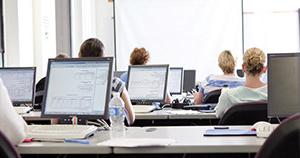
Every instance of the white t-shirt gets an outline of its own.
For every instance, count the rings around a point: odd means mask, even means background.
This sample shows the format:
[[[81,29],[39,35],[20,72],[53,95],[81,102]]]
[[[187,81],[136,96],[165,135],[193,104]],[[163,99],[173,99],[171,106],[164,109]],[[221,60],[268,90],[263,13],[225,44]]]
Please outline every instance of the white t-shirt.
[[[219,98],[219,101],[216,107],[216,116],[219,118],[221,118],[228,109],[234,105],[238,104],[239,103],[244,103],[248,102],[257,101],[267,100],[267,85],[264,86],[259,88],[250,88],[243,86],[231,89],[226,88],[222,89],[222,92]]]
[[[27,125],[23,118],[17,113],[13,106],[9,97],[8,92],[3,83],[1,79],[0,80],[0,112],[1,110],[0,119],[0,129],[6,136],[14,145],[21,143],[26,136],[26,129]]]

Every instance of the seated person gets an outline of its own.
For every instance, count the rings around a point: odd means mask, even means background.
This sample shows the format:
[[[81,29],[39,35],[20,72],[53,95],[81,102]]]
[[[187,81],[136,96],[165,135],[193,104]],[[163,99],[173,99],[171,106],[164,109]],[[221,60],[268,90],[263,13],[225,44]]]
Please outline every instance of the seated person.
[[[124,82],[122,82],[119,78],[115,77],[114,77],[112,81],[112,92],[119,92],[121,96],[121,97],[125,104],[125,108],[127,117],[127,121],[129,125],[133,124],[133,123],[135,120],[135,116],[128,92],[125,86]],[[99,39],[95,38],[90,38],[83,42],[80,48],[80,51],[78,55],[80,58],[85,57],[103,57],[104,55],[104,46],[102,42]]]
[[[218,118],[221,118],[228,109],[234,105],[241,103],[250,102],[254,101],[267,100],[267,85],[263,82],[262,82],[260,77],[264,72],[265,74],[266,69],[264,65],[265,61],[265,55],[263,51],[257,48],[250,48],[244,53],[242,68],[246,75],[244,85],[236,88],[230,89],[225,88],[223,89],[222,90],[221,96],[219,97],[219,101],[216,107],[216,114]]]
[[[148,51],[144,48],[135,48],[132,52],[130,56],[130,64],[133,65],[143,65],[147,64],[150,58],[150,55]],[[120,77],[120,78],[123,82],[127,83],[128,77],[128,72],[124,72]]]
[[[42,77],[44,78],[40,79],[36,85],[36,90],[35,88],[36,93],[35,102],[36,104],[40,104],[42,103],[44,90],[46,77]],[[54,58],[59,59],[69,58],[69,55],[68,55],[64,53],[61,53],[59,54]],[[36,108],[39,109],[41,108]]]
[[[130,56],[130,64],[133,65],[143,65],[147,64],[150,58],[150,55],[148,51],[144,48],[135,48],[132,52]],[[128,78],[128,72],[124,72],[120,77],[120,78],[126,85]],[[165,101],[166,104],[170,104],[172,101],[172,100],[171,96],[169,92],[167,92],[167,95]]]
[[[26,136],[26,133],[25,133],[27,125],[23,118],[19,115],[13,107],[13,106],[9,97],[8,92],[3,83],[1,79],[0,80],[0,109],[1,113],[0,118],[0,129],[4,134],[12,143],[12,144],[16,145],[22,142]]]
[[[201,104],[206,95],[210,92],[216,90],[224,88],[224,87],[233,88],[243,85],[244,81],[238,77],[234,74],[235,65],[235,61],[230,51],[226,50],[222,52],[221,53],[218,58],[219,67],[223,70],[223,75],[210,75],[203,81],[199,84],[198,89],[199,87],[199,92],[195,93],[194,96],[194,103],[197,104]]]

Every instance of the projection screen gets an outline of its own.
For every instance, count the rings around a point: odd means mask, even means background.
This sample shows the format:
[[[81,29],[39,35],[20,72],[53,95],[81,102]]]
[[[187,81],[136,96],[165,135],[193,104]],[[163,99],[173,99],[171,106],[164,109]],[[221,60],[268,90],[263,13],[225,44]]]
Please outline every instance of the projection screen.
[[[221,72],[218,66],[218,56],[220,52],[226,49],[232,51],[233,55],[238,59],[238,64],[241,64],[242,56],[242,12],[240,0],[115,0],[115,6],[116,42],[117,70],[127,70],[129,62],[129,57],[132,50],[136,47],[145,47],[149,52],[151,57],[150,64],[170,64],[171,67],[184,67],[184,69],[197,69],[197,80],[200,81],[210,74],[220,74]]]

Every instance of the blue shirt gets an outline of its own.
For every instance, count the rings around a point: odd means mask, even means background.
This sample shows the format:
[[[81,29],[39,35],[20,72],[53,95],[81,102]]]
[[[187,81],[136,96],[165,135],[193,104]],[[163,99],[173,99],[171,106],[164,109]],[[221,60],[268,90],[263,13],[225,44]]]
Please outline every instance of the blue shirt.
[[[244,84],[244,80],[235,76],[221,75],[209,75],[199,86],[199,90],[203,95],[204,96],[208,94],[210,92],[215,90],[224,88],[225,87],[229,88],[233,88],[241,86]]]
[[[127,84],[128,78],[128,72],[124,72],[120,77],[121,80],[126,84]]]

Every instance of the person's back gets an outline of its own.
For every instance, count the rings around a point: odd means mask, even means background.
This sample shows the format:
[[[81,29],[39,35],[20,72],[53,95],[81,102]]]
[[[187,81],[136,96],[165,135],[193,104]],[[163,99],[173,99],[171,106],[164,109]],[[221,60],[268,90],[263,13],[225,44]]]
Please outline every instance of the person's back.
[[[199,92],[194,95],[194,100],[195,104],[201,104],[206,95],[210,92],[216,90],[224,88],[233,88],[244,85],[244,80],[239,78],[234,74],[235,65],[235,61],[230,51],[226,50],[222,52],[221,52],[218,58],[219,67],[220,67],[223,72],[223,75],[210,75],[203,81],[199,84],[198,89],[199,87]]]
[[[24,138],[26,137],[26,133],[25,133],[27,125],[25,121],[23,119],[16,111],[13,107],[6,88],[5,87],[1,79],[0,80],[0,109],[1,113],[0,118],[0,126],[1,130],[11,142],[15,145],[21,143]]]
[[[231,107],[239,103],[242,103],[263,100],[267,100],[267,85],[260,80],[260,76],[265,72],[264,62],[265,64],[265,55],[260,49],[256,48],[249,48],[244,55],[243,71],[246,73],[246,77],[245,84],[242,86],[237,88],[231,89],[223,89],[218,103],[216,107],[216,114],[218,118],[222,117],[227,110]]]
[[[125,111],[127,115],[126,116],[128,124],[132,124],[134,122],[135,118],[135,114],[133,110],[132,104],[131,104],[129,95],[126,89],[124,82],[122,82],[120,78],[114,77],[112,81],[112,92],[118,92],[120,95],[125,104]],[[78,56],[81,58],[86,57],[103,57],[104,55],[104,46],[102,42],[99,39],[95,38],[91,38],[84,41],[81,46],[80,49]]]
[[[150,58],[150,55],[148,51],[144,48],[134,48],[134,49],[131,54],[130,57],[130,65],[143,65],[147,64]],[[120,77],[120,78],[123,82],[127,83],[128,77],[128,72],[124,72]]]

